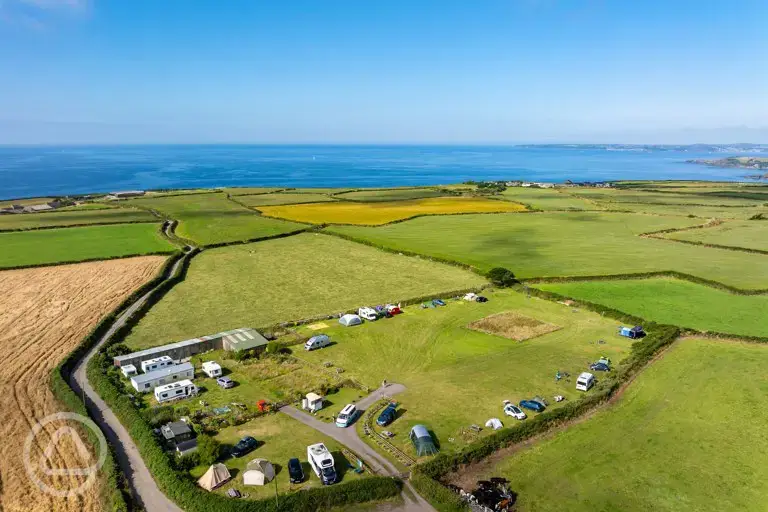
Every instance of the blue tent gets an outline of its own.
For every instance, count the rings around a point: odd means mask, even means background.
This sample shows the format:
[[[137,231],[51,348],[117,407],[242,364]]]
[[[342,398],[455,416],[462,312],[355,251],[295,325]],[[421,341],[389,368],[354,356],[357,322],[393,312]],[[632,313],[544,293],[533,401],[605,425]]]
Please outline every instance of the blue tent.
[[[417,425],[412,428],[409,436],[416,450],[417,456],[434,455],[438,453],[438,450],[434,443],[432,437],[426,427],[422,425]]]

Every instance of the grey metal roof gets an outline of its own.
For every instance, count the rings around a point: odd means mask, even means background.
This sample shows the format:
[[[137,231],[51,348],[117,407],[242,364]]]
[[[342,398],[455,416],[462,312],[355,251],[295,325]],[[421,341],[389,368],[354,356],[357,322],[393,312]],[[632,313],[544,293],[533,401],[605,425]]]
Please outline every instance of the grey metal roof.
[[[154,381],[160,378],[166,377],[175,374],[190,370],[194,370],[194,366],[189,362],[167,367],[150,372],[131,377],[131,381],[132,381],[139,385]]]
[[[163,435],[166,439],[172,439],[177,436],[191,433],[192,430],[188,424],[182,421],[178,421],[174,422],[171,422],[162,426],[161,431]]]

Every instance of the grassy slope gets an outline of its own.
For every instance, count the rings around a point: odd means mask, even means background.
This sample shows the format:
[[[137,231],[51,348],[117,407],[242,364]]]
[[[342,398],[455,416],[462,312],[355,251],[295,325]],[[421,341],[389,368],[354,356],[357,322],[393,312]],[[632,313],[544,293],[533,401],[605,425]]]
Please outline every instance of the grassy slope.
[[[709,205],[752,206],[760,204],[759,200],[723,197],[701,194],[679,193],[681,194],[650,192],[634,190],[577,188],[579,189],[568,189],[570,194],[579,197],[589,198],[595,201],[621,203],[627,202],[632,203],[657,204],[696,204]]]
[[[141,223],[109,226],[97,226],[42,230],[23,232],[0,233],[0,268],[48,263],[76,261],[86,259],[105,258],[162,251],[172,252],[175,248],[160,235],[158,225]]]
[[[36,198],[16,199],[4,200],[0,201],[0,208],[11,207],[9,206],[16,205],[28,206],[33,205],[44,204],[48,202],[53,200],[55,198],[49,197],[44,197],[40,198]]]
[[[623,214],[586,213],[551,213],[504,215],[468,215],[421,218],[377,228],[344,226],[328,228],[332,231],[367,239],[398,250],[407,250],[464,262],[485,270],[498,266],[508,267],[521,277],[577,275],[599,275],[667,270],[675,270],[745,288],[768,288],[768,259],[763,255],[691,246],[667,241],[637,237],[644,232],[700,224],[700,219]]]
[[[511,487],[520,493],[519,506],[521,511],[567,510],[572,511],[637,511],[764,510],[768,497],[768,442],[765,433],[768,411],[762,404],[768,387],[764,369],[768,363],[768,346],[697,340],[685,340],[672,347],[665,356],[642,374],[615,406],[597,413],[594,417],[510,457],[488,472],[488,476],[505,476],[511,480]]]
[[[602,304],[650,320],[693,328],[698,330],[722,332],[745,335],[768,336],[768,318],[764,314],[768,309],[768,296],[746,296],[734,295],[709,287],[675,279],[651,279],[643,280],[575,282],[538,284],[537,287],[571,297]]]
[[[244,326],[256,327],[354,308],[365,302],[382,302],[480,285],[485,280],[462,269],[413,258],[386,253],[373,248],[321,234],[304,234],[287,238],[207,251],[194,259],[185,282],[177,286],[142,320],[127,341],[133,347],[157,345]]]
[[[768,209],[761,207],[719,207],[713,206],[679,205],[645,204],[633,203],[621,203],[599,202],[600,207],[608,209],[626,211],[656,215],[681,216],[692,216],[700,218],[743,219],[747,219],[753,215],[760,212],[768,212]]]
[[[534,188],[512,187],[504,191],[500,196],[507,200],[517,201],[531,206],[536,209],[545,210],[594,210],[601,208],[587,200],[575,197],[565,192],[552,189],[540,189]]]
[[[235,187],[233,188],[224,188],[223,191],[233,196],[245,195],[260,194],[268,193],[277,191],[283,189],[279,187]]]
[[[347,199],[351,200],[372,202],[381,201],[391,201],[406,200],[431,197],[438,197],[444,194],[437,190],[429,188],[401,188],[403,189],[383,190],[366,190],[344,193],[337,196],[340,199]]]
[[[203,245],[225,242],[239,241],[280,234],[300,229],[304,226],[295,223],[266,218],[229,200],[222,193],[216,193],[148,199],[127,200],[126,204],[134,204],[154,209],[180,221],[176,231],[179,236],[191,239]]]
[[[448,198],[430,198],[405,201],[380,202],[376,203],[344,202],[321,204],[292,205],[264,207],[259,209],[267,215],[315,224],[330,223],[364,224],[371,225],[382,224],[419,215],[463,213],[468,212],[507,212],[522,211],[524,207],[515,203],[491,200],[484,198],[450,197]]]
[[[287,193],[264,194],[239,196],[235,199],[242,203],[254,207],[268,205],[279,205],[301,203],[322,202],[335,201],[330,196],[323,194],[301,193],[295,193],[285,192]]]
[[[735,221],[724,223],[713,227],[668,234],[667,238],[746,248],[762,250],[768,250],[768,221]]]
[[[353,376],[370,387],[378,386],[383,379],[405,384],[409,389],[397,397],[405,414],[386,429],[396,433],[395,443],[411,454],[406,434],[413,425],[422,423],[433,429],[444,451],[461,447],[465,442],[458,429],[474,424],[483,425],[490,417],[500,417],[505,424],[514,424],[514,420],[507,420],[502,413],[502,400],[518,401],[539,394],[550,399],[556,394],[563,394],[572,400],[578,397],[575,387],[575,376],[601,355],[608,355],[617,363],[629,349],[629,342],[616,334],[617,323],[585,311],[573,312],[571,308],[510,291],[497,291],[488,295],[490,300],[485,304],[451,301],[444,307],[424,310],[417,306],[409,306],[402,315],[352,328],[344,328],[327,321],[330,328],[325,330],[336,344],[322,350],[300,353],[299,357],[318,364],[329,361],[345,369],[344,376]],[[524,342],[518,342],[468,329],[466,324],[492,314],[509,310],[563,327],[559,330]],[[556,383],[554,377],[557,370],[568,371],[573,377],[571,383]],[[597,345],[597,339],[604,339],[608,343]]]
[[[156,217],[148,212],[136,209],[104,209],[92,210],[84,209],[80,211],[72,211],[32,214],[0,215],[0,230],[25,229],[52,226],[64,226],[82,224],[115,223],[143,221],[157,221]]]

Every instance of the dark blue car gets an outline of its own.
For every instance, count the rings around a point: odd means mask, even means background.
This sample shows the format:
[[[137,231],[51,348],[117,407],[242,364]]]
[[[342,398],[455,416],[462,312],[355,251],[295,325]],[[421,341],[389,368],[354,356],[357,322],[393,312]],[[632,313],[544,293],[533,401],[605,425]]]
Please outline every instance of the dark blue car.
[[[537,412],[542,412],[545,410],[545,406],[538,401],[530,400],[522,400],[519,405],[521,408],[525,408]]]
[[[389,425],[396,417],[396,404],[390,403],[381,413],[378,418],[376,422],[379,426],[383,427]]]
[[[439,299],[433,299],[432,302],[435,306],[445,306],[446,304],[443,300]]]

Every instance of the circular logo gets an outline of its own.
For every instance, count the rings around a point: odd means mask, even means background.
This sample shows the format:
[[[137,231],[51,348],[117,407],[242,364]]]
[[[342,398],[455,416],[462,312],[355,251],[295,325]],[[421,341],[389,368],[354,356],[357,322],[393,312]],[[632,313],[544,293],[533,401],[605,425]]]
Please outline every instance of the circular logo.
[[[23,452],[23,460],[26,471],[31,481],[45,493],[59,497],[70,497],[78,495],[84,492],[93,485],[100,470],[106,459],[108,449],[106,439],[95,423],[89,418],[73,412],[60,412],[45,417],[34,425],[26,439]],[[90,452],[77,431],[69,422],[78,422],[93,432],[98,440],[98,456],[96,462],[85,467],[59,468],[52,468],[50,464],[59,443],[67,443],[72,446],[81,460],[89,463],[93,458]],[[50,439],[37,462],[33,461],[31,455],[33,444],[46,426],[55,422],[63,423],[50,435]],[[59,485],[55,487],[41,479],[43,475],[50,477],[55,476],[83,476],[87,477],[75,488],[61,488],[66,486]],[[83,479],[70,479],[66,484],[73,485]]]

